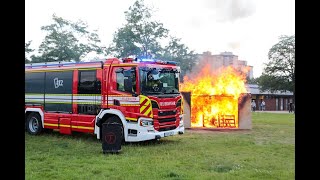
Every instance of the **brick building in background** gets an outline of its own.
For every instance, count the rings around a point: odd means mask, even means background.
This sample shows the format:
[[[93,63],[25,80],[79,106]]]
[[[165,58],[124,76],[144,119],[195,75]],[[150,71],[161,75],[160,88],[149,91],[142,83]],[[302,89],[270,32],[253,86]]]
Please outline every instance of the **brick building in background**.
[[[206,51],[208,52],[203,52],[203,54],[198,54],[198,57],[197,64],[206,64],[210,65],[211,70],[216,70],[222,67],[232,66],[233,67],[236,69],[238,69],[241,71],[245,69],[247,69],[247,77],[250,79],[254,78],[253,77],[253,66],[249,66],[247,65],[247,61],[242,60],[238,60],[238,56],[233,54],[232,52],[220,52],[222,53],[216,55],[212,55],[210,51]]]
[[[284,92],[277,91],[272,93],[268,91],[265,91],[261,92],[258,85],[256,84],[246,84],[248,92],[251,94],[251,99],[256,101],[256,104],[257,110],[261,110],[260,103],[264,100],[266,105],[265,108],[266,111],[288,111],[289,109],[289,103],[292,102],[293,102],[293,93],[288,91]]]

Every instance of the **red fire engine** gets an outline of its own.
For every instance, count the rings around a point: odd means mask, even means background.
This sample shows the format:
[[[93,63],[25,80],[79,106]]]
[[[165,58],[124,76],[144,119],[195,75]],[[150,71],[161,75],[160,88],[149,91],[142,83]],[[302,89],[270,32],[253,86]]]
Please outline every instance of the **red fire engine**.
[[[180,68],[175,62],[158,60],[130,58],[119,59],[117,58],[110,58],[102,61],[84,62],[55,62],[28,64],[25,65],[25,115],[26,131],[33,135],[39,134],[44,130],[56,130],[63,134],[72,134],[74,131],[95,134],[100,140],[103,123],[118,123],[122,124],[123,130],[123,137],[126,142],[133,142],[157,139],[178,134],[183,134],[184,130],[182,108],[182,99],[179,89],[179,78]]]

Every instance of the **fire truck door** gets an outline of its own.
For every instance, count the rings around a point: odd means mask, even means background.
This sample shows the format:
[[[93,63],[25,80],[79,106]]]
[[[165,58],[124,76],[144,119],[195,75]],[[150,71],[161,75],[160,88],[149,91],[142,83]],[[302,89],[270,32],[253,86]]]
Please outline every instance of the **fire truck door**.
[[[100,109],[101,101],[101,83],[102,82],[98,81],[97,76],[96,77],[97,71],[95,70],[79,70],[78,97],[78,113],[81,114],[88,114],[95,115],[98,113],[98,109]]]

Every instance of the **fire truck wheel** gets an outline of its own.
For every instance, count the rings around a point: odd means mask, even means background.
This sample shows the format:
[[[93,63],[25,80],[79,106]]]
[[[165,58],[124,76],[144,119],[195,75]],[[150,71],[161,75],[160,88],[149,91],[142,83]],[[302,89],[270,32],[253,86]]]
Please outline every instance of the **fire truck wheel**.
[[[26,124],[26,128],[28,133],[32,135],[37,135],[41,133],[43,129],[41,119],[39,114],[37,113],[30,113],[27,119]]]
[[[123,125],[121,121],[118,117],[114,116],[113,116],[111,117],[110,117],[107,119],[105,123],[117,123]],[[123,140],[121,141],[124,141],[125,137],[124,139],[124,135],[123,128],[122,129],[122,134]]]

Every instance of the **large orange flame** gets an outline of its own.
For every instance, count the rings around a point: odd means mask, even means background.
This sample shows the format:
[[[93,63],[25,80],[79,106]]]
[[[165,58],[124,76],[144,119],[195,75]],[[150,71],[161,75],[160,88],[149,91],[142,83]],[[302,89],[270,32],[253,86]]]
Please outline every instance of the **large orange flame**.
[[[241,93],[246,93],[245,82],[246,73],[237,70],[230,66],[220,69],[214,72],[210,71],[209,65],[206,65],[197,75],[193,77],[189,77],[185,76],[184,81],[181,85],[181,91],[186,92],[191,92],[191,126],[194,127],[214,127],[212,128],[223,127],[238,128],[238,101]]]

